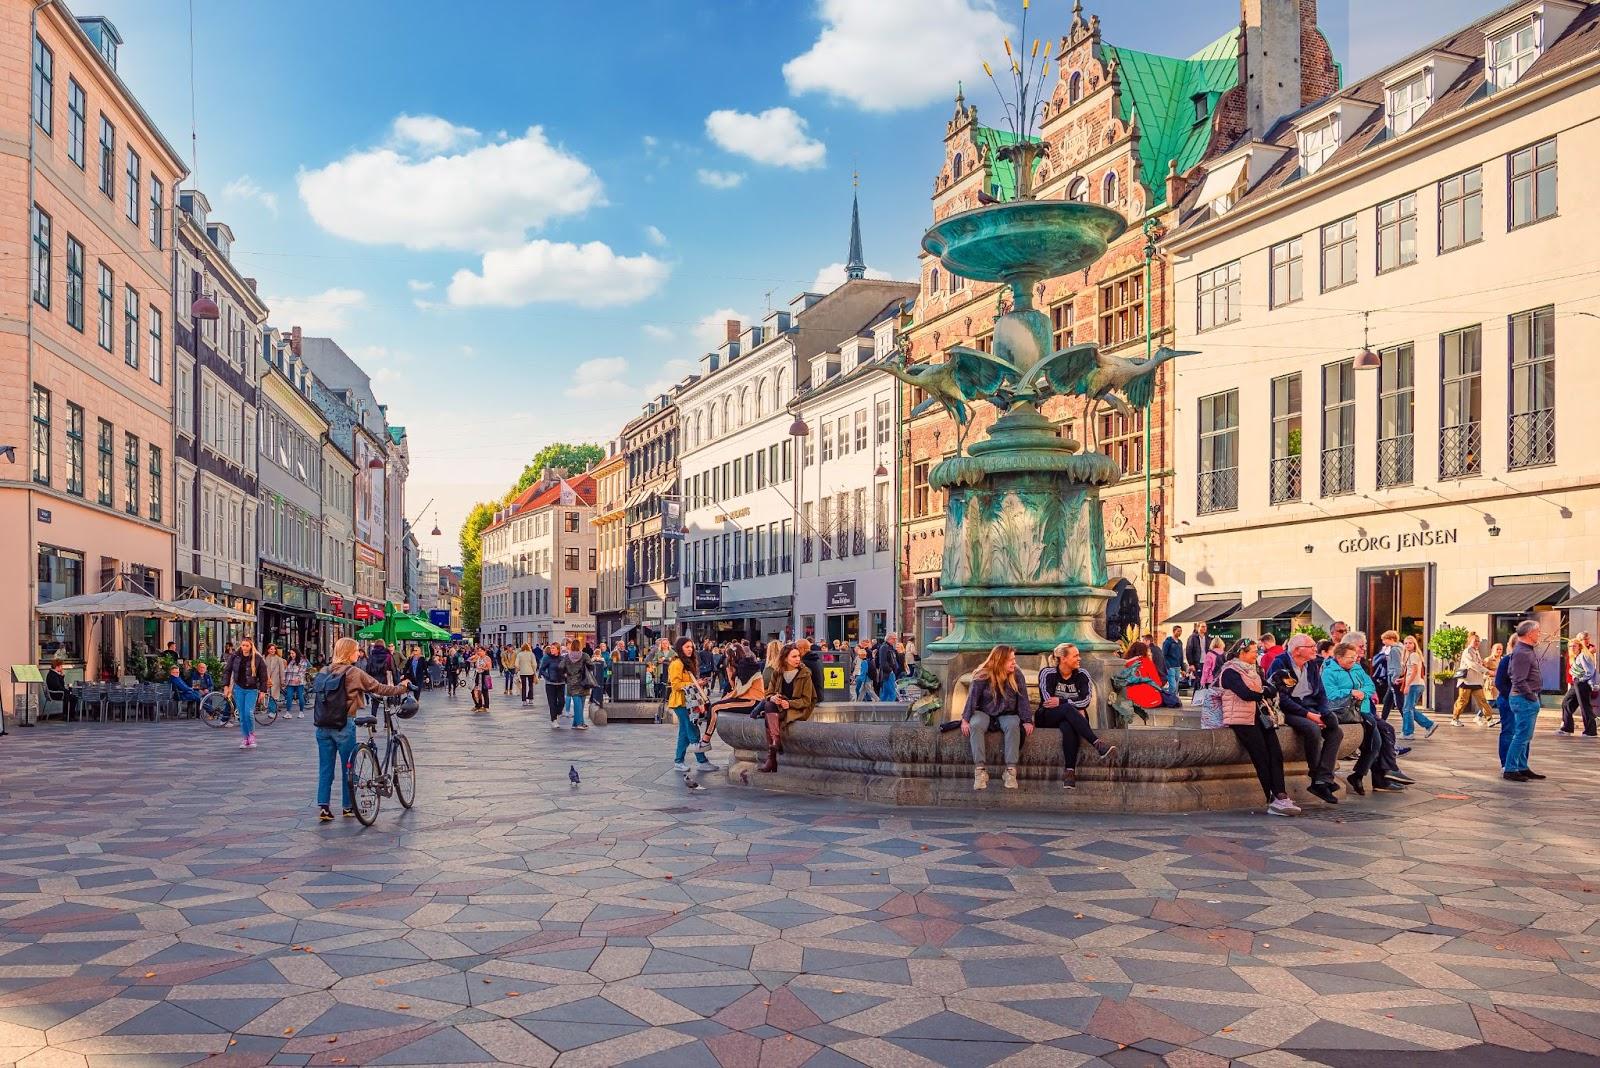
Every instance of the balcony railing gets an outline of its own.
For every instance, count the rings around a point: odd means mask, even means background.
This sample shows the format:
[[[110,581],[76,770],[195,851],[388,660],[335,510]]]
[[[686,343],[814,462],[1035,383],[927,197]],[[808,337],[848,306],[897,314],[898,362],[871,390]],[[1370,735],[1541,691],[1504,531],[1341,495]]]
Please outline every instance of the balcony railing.
[[[1271,461],[1270,480],[1270,502],[1276,504],[1300,500],[1302,492],[1302,458],[1296,455],[1277,458]]]
[[[1458,479],[1479,474],[1481,470],[1481,426],[1477,421],[1467,424],[1442,428],[1440,434],[1440,480]]]
[[[1238,473],[1236,468],[1225,468],[1211,471],[1203,471],[1199,473],[1197,511],[1201,515],[1237,509],[1238,503]]]
[[[1321,494],[1325,497],[1354,493],[1355,484],[1355,445],[1346,445],[1323,450],[1321,457],[1322,466],[1321,475]]]
[[[1510,421],[1508,448],[1508,468],[1513,469],[1552,464],[1555,460],[1555,414],[1553,408],[1513,414]]]
[[[1414,452],[1412,435],[1406,434],[1393,437],[1379,439],[1377,450],[1377,487],[1383,488],[1410,484],[1413,480]]]

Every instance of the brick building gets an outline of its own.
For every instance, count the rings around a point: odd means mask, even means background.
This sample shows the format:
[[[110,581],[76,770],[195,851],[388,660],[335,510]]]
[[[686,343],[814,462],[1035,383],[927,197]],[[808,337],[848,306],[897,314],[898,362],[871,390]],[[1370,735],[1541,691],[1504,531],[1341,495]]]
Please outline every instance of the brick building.
[[[1245,127],[1250,73],[1307,103],[1337,89],[1338,71],[1316,25],[1316,0],[1242,0],[1240,23],[1188,58],[1161,57],[1104,42],[1097,17],[1086,18],[1079,3],[1056,51],[1057,78],[1040,114],[1039,137],[1050,146],[1035,175],[1036,197],[1082,200],[1107,205],[1128,217],[1128,229],[1090,269],[1042,282],[1034,303],[1051,318],[1056,347],[1093,340],[1106,351],[1134,357],[1172,340],[1172,272],[1158,241],[1172,223],[1171,205],[1182,185],[1176,176],[1193,169],[1214,145],[1231,143]],[[1163,522],[1170,515],[1172,374],[1170,363],[1158,373],[1156,394],[1149,411],[1127,421],[1102,406],[1091,414],[1079,398],[1053,398],[1042,410],[1076,441],[1101,448],[1120,463],[1126,478],[1103,493],[1108,569],[1123,595],[1110,603],[1128,617],[1136,600],[1147,625],[1167,609],[1166,579],[1146,561],[1165,561]],[[944,501],[928,484],[929,471],[956,448],[955,424],[938,408],[913,420],[908,411],[924,398],[907,390],[903,449],[903,618],[923,648],[946,630],[938,592],[943,557]],[[906,355],[912,362],[931,360],[957,343],[991,351],[993,322],[1002,309],[1003,287],[950,276],[934,258],[924,255]],[[1015,134],[979,123],[978,109],[959,96],[945,129],[945,162],[933,181],[933,221],[1014,195],[1016,180],[1010,164],[996,154]],[[991,405],[979,404],[969,441],[980,437],[996,415]],[[1286,45],[1272,36],[1291,26]],[[1146,545],[1147,511],[1155,529]]]

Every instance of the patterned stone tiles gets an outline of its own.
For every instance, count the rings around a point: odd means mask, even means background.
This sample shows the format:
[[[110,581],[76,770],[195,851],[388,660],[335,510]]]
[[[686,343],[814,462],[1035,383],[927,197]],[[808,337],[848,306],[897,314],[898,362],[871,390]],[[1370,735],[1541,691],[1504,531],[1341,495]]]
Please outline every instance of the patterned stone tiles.
[[[819,1068],[859,1065],[1157,1065],[1163,1068],[1370,1064],[1375,1054],[1416,1066],[1558,1068],[1600,1060],[1600,854],[1575,817],[1600,805],[1593,750],[1536,739],[1545,785],[1506,784],[1493,773],[1493,736],[1447,725],[1408,760],[1422,784],[1402,795],[1354,799],[1286,821],[1232,813],[1149,817],[874,809],[823,798],[749,794],[711,780],[693,796],[669,770],[670,729],[628,724],[574,735],[509,702],[483,718],[436,697],[409,726],[422,770],[417,809],[387,805],[375,828],[314,821],[314,741],[304,721],[279,722],[246,754],[196,724],[46,726],[12,733],[0,795],[0,1066],[474,1065]]]

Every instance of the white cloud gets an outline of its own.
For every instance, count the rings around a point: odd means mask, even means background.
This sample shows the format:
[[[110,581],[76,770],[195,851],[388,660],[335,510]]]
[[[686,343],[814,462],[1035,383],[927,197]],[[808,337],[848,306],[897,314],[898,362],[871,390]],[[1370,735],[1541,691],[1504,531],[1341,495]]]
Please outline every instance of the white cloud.
[[[264,298],[270,309],[270,321],[284,330],[298,325],[305,333],[318,336],[332,334],[348,327],[350,312],[366,305],[366,294],[359,289],[332,287],[320,293],[303,297],[281,296],[268,296]]]
[[[584,361],[574,368],[572,382],[565,392],[568,397],[576,399],[590,399],[612,395],[617,390],[627,370],[627,360],[621,357],[604,357]]]
[[[821,268],[809,289],[810,292],[825,294],[840,286],[846,279],[844,263],[836,262]],[[893,278],[889,273],[869,266],[865,271],[865,277],[869,279],[887,280]]]
[[[975,83],[980,73],[982,50],[996,51],[1012,27],[994,11],[994,0],[819,0],[819,15],[825,27],[810,49],[784,64],[783,71],[790,93],[819,92],[867,111],[886,112],[925,105],[949,96],[957,81],[965,78]]]
[[[671,359],[644,370],[637,370],[623,357],[599,357],[583,361],[573,369],[572,380],[564,394],[569,398],[579,400],[603,400],[625,404],[638,403],[667,391],[693,370],[693,362],[686,359]]]
[[[646,323],[641,328],[645,335],[653,340],[660,341],[671,341],[675,336],[674,331],[669,328],[655,324]]]
[[[428,115],[415,116],[403,113],[394,120],[392,127],[392,139],[398,146],[412,146],[427,154],[438,154],[458,145],[478,140],[480,136],[478,131],[469,127],[456,125],[440,117]]]
[[[730,307],[724,307],[715,310],[698,321],[693,332],[694,339],[707,351],[718,347],[726,341],[725,323],[729,320],[738,320],[742,328],[748,326],[753,320],[745,314]]]
[[[481,275],[465,269],[456,272],[447,290],[451,305],[518,307],[534,302],[565,302],[588,308],[632,303],[656,293],[671,271],[667,263],[647,254],[620,257],[607,245],[597,241],[581,245],[537,239],[516,248],[491,250],[483,256]]]
[[[728,171],[700,168],[697,172],[697,176],[700,183],[715,189],[730,189],[735,188],[743,182],[745,175],[741,172]]]
[[[540,227],[553,218],[578,214],[604,201],[598,176],[577,157],[549,143],[541,127],[532,126],[520,137],[447,155],[411,158],[390,147],[356,151],[319,169],[302,171],[298,177],[299,194],[313,218],[327,232],[358,242],[373,244],[397,244],[420,250],[447,248],[479,251],[516,245],[525,239],[527,230]]]
[[[427,292],[433,289],[435,285],[432,281],[420,280],[413,279],[408,281],[408,288],[415,293]]]
[[[653,225],[646,225],[645,230],[646,236],[651,243],[658,247],[665,247],[668,243],[668,239],[660,229]]]
[[[776,107],[754,114],[728,109],[715,110],[706,118],[705,129],[712,141],[727,151],[744,156],[762,164],[808,170],[825,162],[825,144],[809,137],[806,132],[806,120],[787,107]]]
[[[267,191],[260,186],[248,175],[243,175],[229,182],[222,190],[225,199],[246,201],[251,200],[258,202],[274,216],[278,214],[278,203],[276,194]]]
[[[655,136],[646,134],[642,138],[642,144],[647,149],[653,149],[660,143]]]

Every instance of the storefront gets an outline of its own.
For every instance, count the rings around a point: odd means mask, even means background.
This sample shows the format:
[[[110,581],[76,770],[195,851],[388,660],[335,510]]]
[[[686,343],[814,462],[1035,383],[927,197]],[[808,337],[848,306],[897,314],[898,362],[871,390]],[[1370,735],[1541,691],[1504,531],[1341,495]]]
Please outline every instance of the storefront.
[[[881,638],[889,632],[891,615],[889,606],[895,590],[894,576],[888,569],[866,570],[852,578],[803,577],[798,584],[795,606],[798,634],[814,641],[855,643],[864,638]]]
[[[256,637],[258,628],[245,622],[191,621],[175,625],[180,655],[186,658],[205,657],[220,660],[227,649],[238,644],[243,637]],[[256,618],[260,607],[261,589],[224,582],[210,577],[179,571],[177,584],[181,596],[194,596],[219,604]]]
[[[729,601],[719,607],[698,607],[707,603],[707,598],[697,598],[695,609],[679,608],[676,621],[682,632],[702,641],[746,640],[754,644],[775,640],[788,640],[793,636],[790,598],[774,597]],[[716,586],[709,583],[697,583],[696,586]]]
[[[323,595],[321,590],[300,579],[262,566],[261,629],[259,639],[262,644],[276,643],[282,651],[293,649],[308,659],[324,653],[322,628],[317,620]]]

